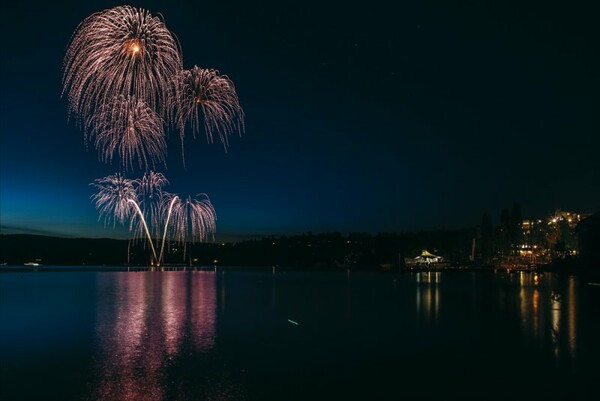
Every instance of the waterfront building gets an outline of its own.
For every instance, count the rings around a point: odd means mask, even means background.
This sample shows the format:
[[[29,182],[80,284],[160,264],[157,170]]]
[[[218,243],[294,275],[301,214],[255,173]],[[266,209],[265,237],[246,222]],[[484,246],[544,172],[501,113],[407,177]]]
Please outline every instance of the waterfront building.
[[[585,266],[590,267],[600,268],[600,211],[579,222],[577,227],[578,243],[578,247],[580,259]]]

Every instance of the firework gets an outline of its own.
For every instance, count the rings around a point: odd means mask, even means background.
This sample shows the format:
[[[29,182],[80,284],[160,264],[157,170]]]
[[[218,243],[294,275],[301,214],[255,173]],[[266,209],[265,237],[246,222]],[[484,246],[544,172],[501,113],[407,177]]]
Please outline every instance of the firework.
[[[92,184],[97,190],[92,199],[101,217],[107,222],[119,223],[124,224],[129,220],[129,229],[135,232],[137,237],[146,236],[151,248],[154,260],[159,266],[162,262],[165,241],[172,238],[175,242],[184,243],[189,240],[193,241],[203,241],[215,231],[216,213],[207,195],[201,193],[196,200],[190,196],[183,200],[177,195],[165,192],[161,188],[169,182],[162,174],[150,171],[144,175],[142,179],[134,180],[125,178],[118,174],[95,180]],[[148,222],[161,242],[160,254],[157,256]]]
[[[188,239],[188,234],[191,234],[190,241],[204,241],[207,236],[215,232],[216,215],[215,211],[207,195],[200,194],[201,199],[195,199],[189,196],[185,199],[180,199],[173,203],[172,213],[173,229],[174,237],[175,241],[183,243]]]
[[[242,133],[244,128],[244,113],[241,107],[233,82],[226,75],[219,75],[218,70],[204,69],[195,66],[190,70],[182,70],[175,78],[171,94],[173,99],[168,102],[171,107],[171,118],[180,130],[180,134],[183,140],[185,126],[189,122],[194,136],[199,132],[201,115],[204,120],[204,126],[208,141],[212,143],[214,133],[218,134],[221,141],[226,149],[228,145],[228,136],[235,131]]]
[[[145,102],[154,110],[163,110],[165,100],[172,77],[183,68],[179,44],[160,18],[152,16],[148,11],[129,6],[120,6],[92,14],[80,24],[73,35],[64,60],[63,71],[63,94],[67,94],[69,101],[69,112],[84,120],[90,117],[96,105],[103,104],[120,95],[133,96]]]
[[[104,162],[111,163],[115,154],[119,156],[123,167],[127,168],[133,168],[133,160],[137,159],[139,168],[153,166],[157,163],[165,163],[166,145],[162,119],[144,102],[133,97],[120,95],[110,101],[99,106],[95,113],[85,120],[85,139],[93,142],[98,151],[100,159]]]
[[[200,119],[204,118],[204,128],[209,142],[213,142],[213,135],[218,135],[224,146],[228,147],[228,136],[235,131],[242,133],[244,116],[233,83],[215,70],[195,68],[184,71],[179,44],[160,18],[152,16],[148,11],[129,6],[120,6],[92,14],[78,26],[67,49],[63,67],[63,93],[69,100],[69,116],[75,116],[78,125],[83,128],[86,143],[93,143],[102,162],[112,163],[115,158],[120,159],[121,170],[133,169],[135,159],[140,169],[148,169],[165,162],[166,144],[162,116],[179,129],[182,141],[186,124],[190,124],[194,136],[200,131]],[[129,223],[129,229],[135,231],[135,237],[147,236],[155,262],[160,265],[168,233],[177,242],[202,240],[215,231],[216,214],[207,195],[183,200],[178,196],[164,192],[162,188],[169,183],[162,174],[149,171],[141,179],[131,180],[118,174],[95,180],[92,184],[98,191],[91,197],[105,223]],[[156,238],[162,238],[161,255],[157,257],[149,225],[153,228]]]
[[[169,183],[162,173],[158,173],[153,171],[150,171],[145,173],[141,179],[135,180],[136,189],[141,209],[153,228],[153,232],[156,238],[160,237],[161,214],[162,188]],[[137,235],[143,235],[143,227],[138,226],[136,231]]]
[[[168,180],[165,177],[162,173],[157,173],[153,171],[150,171],[145,173],[142,179],[136,181],[140,193],[144,196],[151,198],[155,196],[160,196],[162,191],[162,187],[169,184]]]
[[[202,242],[206,239],[208,235],[214,234],[216,227],[216,214],[211,202],[206,194],[198,194],[199,199],[195,199],[190,196],[183,200],[178,196],[164,192],[161,204],[165,221],[159,260],[162,260],[165,240],[170,231],[173,241],[184,244],[189,240]]]
[[[120,173],[100,179],[97,179],[91,184],[97,188],[97,193],[91,196],[94,203],[100,214],[100,218],[104,217],[106,223],[113,222],[113,226],[117,222],[124,224],[128,219],[130,231],[136,224],[136,219],[140,219],[138,225],[142,227],[151,247],[154,260],[156,260],[156,254],[151,236],[143,213],[139,206],[136,180],[126,179]]]
[[[94,203],[100,214],[100,218],[104,218],[106,223],[111,223],[115,224],[118,222],[122,224],[134,216],[135,210],[131,202],[137,202],[137,195],[134,181],[126,178],[119,174],[106,177],[96,180],[91,184],[99,191],[91,196]]]

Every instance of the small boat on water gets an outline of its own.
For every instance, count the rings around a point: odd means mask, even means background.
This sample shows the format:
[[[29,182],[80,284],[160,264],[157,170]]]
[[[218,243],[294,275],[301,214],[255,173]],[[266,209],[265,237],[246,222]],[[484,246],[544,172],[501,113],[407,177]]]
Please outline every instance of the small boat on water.
[[[25,265],[23,266],[40,266],[40,264],[36,262],[28,262],[23,264]]]

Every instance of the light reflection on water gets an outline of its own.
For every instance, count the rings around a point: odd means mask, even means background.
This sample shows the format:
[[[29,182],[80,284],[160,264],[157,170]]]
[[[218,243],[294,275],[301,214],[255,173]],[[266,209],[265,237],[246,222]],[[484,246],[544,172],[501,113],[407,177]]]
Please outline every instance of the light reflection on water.
[[[98,304],[97,337],[100,343],[98,359],[100,380],[93,390],[91,399],[102,401],[129,400],[161,400],[165,398],[165,371],[174,361],[182,350],[184,336],[188,335],[194,352],[209,352],[214,344],[216,317],[215,273],[211,272],[199,272],[192,274],[183,274],[176,272],[154,273],[125,273],[112,277],[98,277],[99,294],[106,294],[113,297]]]
[[[506,274],[500,274],[493,276],[497,284],[483,294],[477,295],[477,291],[469,290],[476,315],[488,313],[482,306],[484,299],[492,299],[500,310],[506,310],[511,317],[516,312],[522,334],[521,339],[526,345],[542,351],[550,350],[556,363],[568,364],[570,370],[576,372],[578,341],[578,303],[580,282],[574,277],[560,279],[549,273],[541,274],[535,273],[518,272]],[[439,322],[444,315],[441,305],[447,310],[451,310],[455,306],[441,302],[445,293],[446,303],[457,303],[457,290],[453,283],[444,288],[443,272],[418,272],[410,275],[415,284],[415,309],[417,321],[430,324],[434,327],[439,326]],[[473,276],[475,287],[479,285],[480,276]]]
[[[344,272],[326,273],[290,272],[204,272],[60,273],[0,275],[0,392],[1,400],[97,400],[101,401],[224,400],[388,399],[391,393],[401,398],[454,398],[541,399],[580,399],[570,394],[586,394],[586,385],[594,382],[600,351],[596,340],[600,335],[599,315],[591,308],[597,289],[577,279],[549,274],[513,273],[422,272],[409,274]],[[30,377],[36,377],[39,387],[30,386]],[[440,386],[430,386],[433,374]],[[498,377],[511,377],[499,386]]]
[[[576,370],[578,318],[577,320],[578,287],[579,283],[575,277],[566,278],[566,284],[551,274],[523,273],[509,274],[508,281],[519,286],[518,295],[519,315],[521,323],[521,328],[524,334],[523,339],[530,344],[540,349],[546,348],[546,344],[550,344],[556,362],[566,362],[567,358],[572,371]]]
[[[416,311],[418,319],[424,319],[435,322],[438,319],[440,310],[440,299],[441,297],[439,287],[442,277],[441,272],[419,272],[414,274],[417,285],[416,288]]]
[[[100,303],[96,328],[101,345],[97,359],[101,361],[100,376],[91,399],[103,401],[132,400],[195,399],[183,380],[178,391],[174,389],[171,370],[181,369],[182,361],[191,355],[206,354],[210,359],[217,335],[217,310],[221,319],[235,322],[223,326],[240,330],[240,319],[235,314],[235,310],[244,314],[243,302],[249,302],[244,294],[247,288],[237,288],[241,293],[228,294],[228,284],[223,273],[208,272],[188,274],[171,272],[158,274],[120,274],[115,282],[110,278],[99,277],[98,284],[101,294],[105,285],[114,301]],[[566,285],[550,275],[520,273],[496,276],[497,285],[484,290],[480,289],[480,276],[471,275],[472,290],[466,291],[456,288],[456,276],[444,281],[442,272],[421,272],[410,275],[415,285],[407,291],[414,293],[416,322],[427,330],[427,325],[436,332],[446,326],[444,310],[451,314],[460,303],[470,299],[470,312],[475,321],[486,321],[485,299],[491,297],[519,319],[524,345],[543,351],[550,350],[557,365],[568,363],[569,369],[574,372],[577,346],[577,281],[573,278],[568,279]],[[199,390],[203,398],[240,400],[245,398],[243,384],[224,374],[209,373],[204,377],[205,383]],[[278,312],[278,302],[290,302],[289,295],[280,299],[277,294],[285,290],[278,285],[277,276],[270,279],[261,278],[255,283],[268,292],[263,295],[255,288],[255,296],[268,299],[265,311],[275,317]],[[362,287],[360,275],[348,275],[339,296],[344,294],[344,315],[347,322],[359,319],[352,308],[366,300],[353,295],[353,289]],[[264,323],[253,329],[241,329],[242,334],[260,338],[270,327]],[[311,289],[309,285],[305,290],[310,291],[313,297],[333,300],[325,288]],[[305,318],[301,324],[308,325],[311,321]],[[331,307],[321,304],[320,308],[325,310]],[[251,310],[257,305],[246,304]],[[468,324],[457,321],[455,325]],[[251,314],[261,313],[254,309]],[[228,305],[232,310],[227,314]]]

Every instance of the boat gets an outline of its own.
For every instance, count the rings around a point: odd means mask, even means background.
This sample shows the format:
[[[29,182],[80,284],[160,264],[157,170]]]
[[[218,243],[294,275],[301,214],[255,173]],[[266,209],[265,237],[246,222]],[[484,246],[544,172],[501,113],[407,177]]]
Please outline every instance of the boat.
[[[40,264],[36,262],[28,262],[23,264],[25,265],[23,266],[40,266]]]

